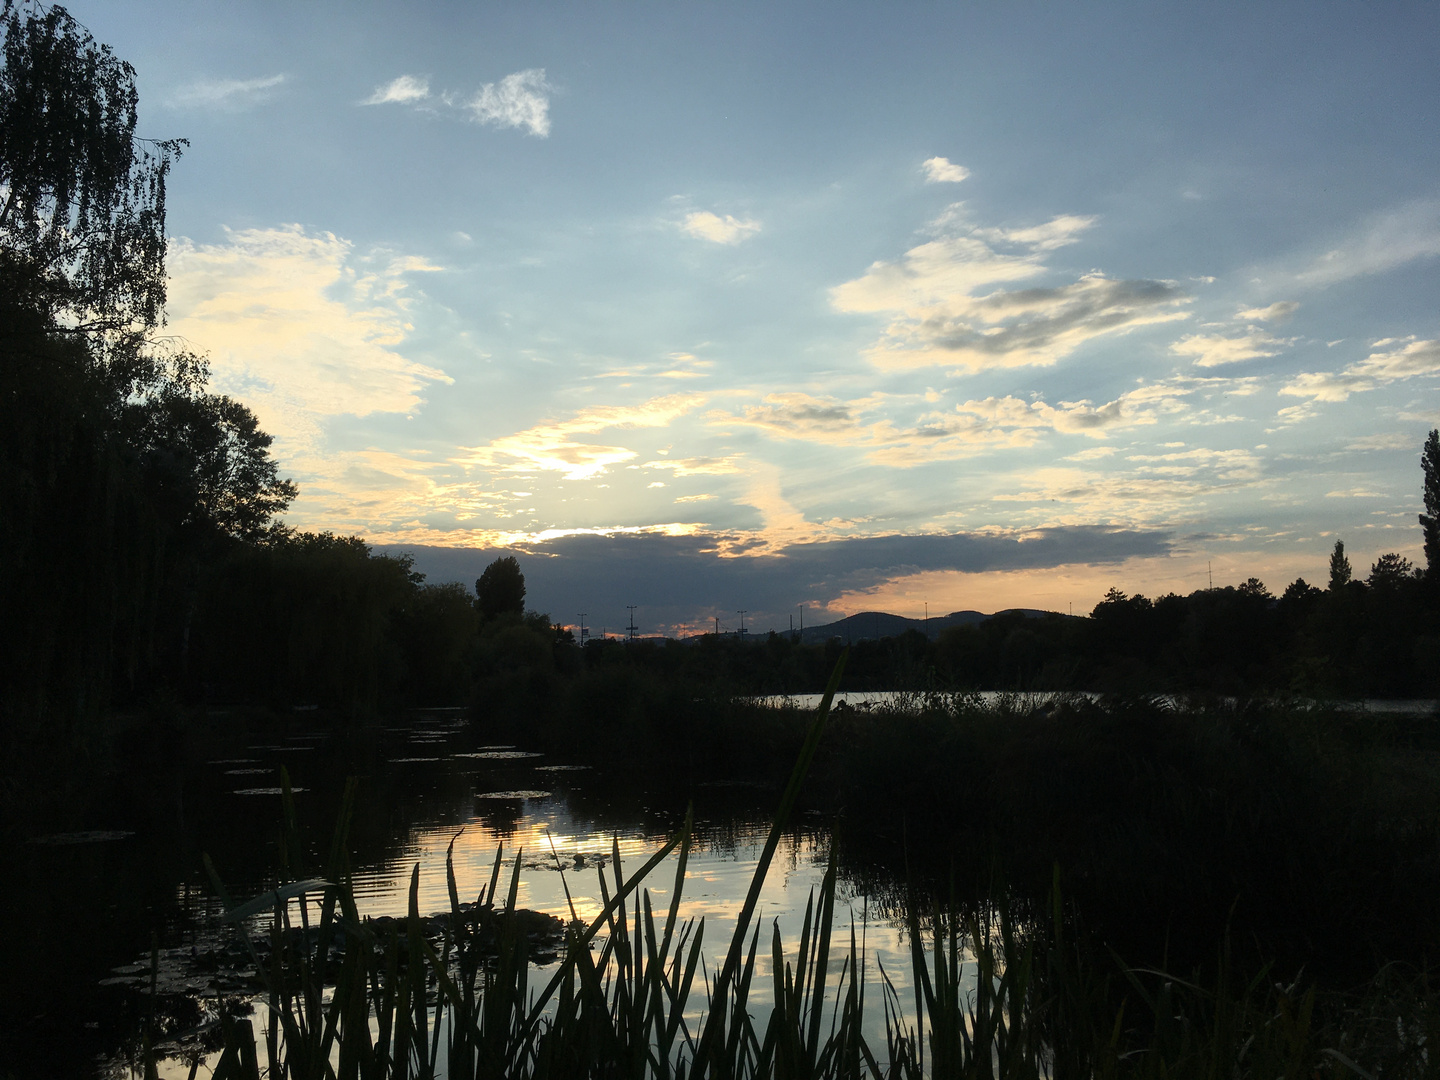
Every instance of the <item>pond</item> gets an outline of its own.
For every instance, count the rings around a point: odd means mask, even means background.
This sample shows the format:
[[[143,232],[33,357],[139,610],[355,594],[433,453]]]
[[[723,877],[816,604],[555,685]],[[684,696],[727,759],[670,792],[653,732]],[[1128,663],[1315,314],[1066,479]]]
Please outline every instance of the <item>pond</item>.
[[[680,830],[688,803],[694,803],[695,838],[682,889],[681,918],[704,918],[704,956],[712,976],[728,945],[781,793],[763,785],[719,779],[687,787],[658,776],[592,769],[581,754],[557,761],[516,746],[491,743],[456,711],[416,712],[382,730],[343,735],[296,727],[211,748],[178,776],[148,784],[154,803],[148,816],[125,813],[74,832],[41,836],[24,846],[22,884],[7,898],[63,945],[45,951],[65,992],[64,1020],[35,1027],[64,1043],[57,1051],[96,1074],[126,1075],[121,1046],[147,1008],[152,933],[161,958],[160,991],[200,998],[236,989],[232,979],[196,968],[191,961],[234,932],[220,923],[222,907],[203,870],[201,853],[209,853],[232,898],[247,899],[274,887],[280,870],[281,769],[291,778],[308,856],[307,874],[319,874],[346,776],[359,777],[358,800],[350,836],[355,900],[365,916],[404,916],[413,867],[419,867],[419,906],[422,914],[449,910],[445,857],[451,846],[459,895],[471,901],[489,881],[498,848],[508,864],[520,853],[518,907],[588,920],[602,909],[600,873],[614,892],[612,859],[616,850],[628,875]],[[762,1018],[768,1010],[768,942],[774,920],[788,949],[796,949],[807,898],[823,879],[831,845],[828,823],[802,804],[767,876],[756,914],[762,940],[752,1010]],[[867,899],[862,886],[841,881],[835,930],[847,936],[852,922],[863,947],[869,986],[878,995],[880,963],[910,1009],[908,944],[893,902]],[[655,907],[668,907],[676,875],[673,855],[645,880]],[[188,1064],[173,1058],[160,1075],[188,1076]],[[13,962],[24,964],[24,944],[11,941]],[[11,1045],[18,1060],[40,1048]]]

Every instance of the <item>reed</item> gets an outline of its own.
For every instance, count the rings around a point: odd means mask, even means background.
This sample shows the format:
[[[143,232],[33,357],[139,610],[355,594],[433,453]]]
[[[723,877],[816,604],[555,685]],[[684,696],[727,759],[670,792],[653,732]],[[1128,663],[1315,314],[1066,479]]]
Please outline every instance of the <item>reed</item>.
[[[807,902],[796,950],[788,950],[776,925],[768,935],[770,1008],[754,1010],[763,929],[753,920],[764,878],[827,723],[843,657],[804,742],[719,969],[710,976],[704,957],[705,922],[681,917],[681,896],[692,839],[690,816],[678,834],[641,865],[627,873],[616,843],[608,870],[599,871],[603,909],[587,923],[572,917],[555,973],[538,985],[516,908],[520,861],[497,850],[489,881],[471,906],[460,902],[450,848],[446,861],[450,905],[438,935],[428,934],[418,906],[419,866],[412,873],[408,917],[375,922],[359,918],[350,884],[345,837],[356,788],[348,786],[324,873],[310,877],[303,859],[287,777],[283,780],[285,884],[244,904],[234,904],[206,860],[216,887],[242,933],[250,917],[269,910],[268,948],[246,936],[264,987],[262,1017],[222,1016],[224,1048],[213,1069],[216,1079],[362,1080],[590,1077],[739,1080],[754,1078],[1116,1078],[1368,1076],[1380,1061],[1387,1076],[1430,1076],[1429,1049],[1440,1036],[1438,1000],[1423,980],[1404,982],[1406,1009],[1395,1028],[1371,1021],[1405,996],[1392,992],[1356,1005],[1341,1026],[1319,1024],[1315,990],[1275,984],[1267,971],[1238,980],[1224,946],[1209,986],[1095,957],[1061,898],[1057,873],[1049,909],[1037,912],[1005,901],[923,906],[913,894],[907,907],[914,1006],[909,1007],[882,966],[874,977],[852,922],[847,943],[837,934],[835,845],[823,881]],[[656,910],[644,881],[672,853],[678,857],[668,907]]]

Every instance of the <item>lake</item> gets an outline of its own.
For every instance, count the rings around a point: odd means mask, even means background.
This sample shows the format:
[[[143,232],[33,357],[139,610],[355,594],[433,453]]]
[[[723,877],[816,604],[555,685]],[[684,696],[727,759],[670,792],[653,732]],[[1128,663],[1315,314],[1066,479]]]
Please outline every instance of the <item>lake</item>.
[[[209,852],[232,897],[243,900],[274,887],[279,872],[280,769],[289,772],[311,865],[304,872],[318,874],[346,776],[359,777],[359,798],[350,835],[355,896],[363,916],[405,915],[412,868],[418,865],[421,913],[449,910],[444,860],[452,842],[459,895],[471,901],[489,880],[497,849],[503,847],[507,865],[521,852],[518,905],[568,919],[571,908],[585,920],[602,909],[598,873],[606,873],[613,894],[613,851],[630,873],[680,829],[688,801],[695,805],[695,840],[682,889],[681,918],[704,918],[704,954],[712,976],[729,943],[780,793],[748,782],[716,780],[689,788],[658,778],[592,769],[580,754],[560,761],[488,740],[457,711],[414,712],[382,729],[339,735],[292,722],[283,730],[202,744],[182,776],[158,776],[144,784],[152,803],[140,814],[133,805],[85,822],[86,828],[38,837],[21,852],[21,874],[6,901],[61,947],[45,950],[68,985],[65,1024],[43,1026],[75,1062],[108,1060],[102,1071],[125,1075],[117,1044],[146,1003],[151,932],[162,953],[161,991],[212,996],[226,981],[194,969],[187,959],[234,932],[220,924],[221,905],[203,871],[201,854]],[[823,878],[831,844],[828,823],[802,804],[766,878],[756,921],[765,944],[776,920],[788,949],[796,949],[807,897]],[[876,1036],[880,1033],[879,962],[910,1009],[908,947],[894,901],[895,882],[882,882],[878,901],[865,897],[864,887],[841,879],[836,932],[847,935],[853,918],[876,999]],[[673,855],[646,879],[655,906],[668,907],[676,873]],[[763,1016],[768,1003],[769,951],[762,946],[752,1007]],[[186,1076],[188,1064],[170,1060],[161,1076]],[[16,962],[23,964],[24,943],[12,941]],[[691,995],[692,1008],[704,1003],[702,991]]]

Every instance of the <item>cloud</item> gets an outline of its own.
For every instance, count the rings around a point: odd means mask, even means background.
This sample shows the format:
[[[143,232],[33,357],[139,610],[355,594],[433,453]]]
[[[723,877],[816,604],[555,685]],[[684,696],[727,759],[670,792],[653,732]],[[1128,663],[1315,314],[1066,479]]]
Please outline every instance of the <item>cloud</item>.
[[[705,416],[714,427],[750,427],[777,438],[863,450],[870,463],[903,468],[971,457],[999,447],[1034,446],[1046,432],[1103,439],[1116,430],[1157,423],[1160,417],[1188,411],[1185,399],[1198,391],[1227,392],[1237,380],[1176,377],[1140,386],[1109,402],[1097,405],[1089,401],[1063,401],[1056,405],[1009,396],[967,400],[951,410],[901,418],[895,415],[913,402],[913,398],[878,393],[848,401],[796,392],[769,394],[760,403],[743,406],[738,414],[716,409]]]
[[[1102,446],[1089,448],[1067,456],[1064,460],[1081,462],[1101,459],[1119,452],[1112,446]]]
[[[1440,373],[1440,340],[1417,340],[1408,337],[1402,347],[1386,352],[1376,352],[1346,370],[1355,374],[1372,377],[1384,382],[1389,382],[1416,376]],[[1374,348],[1397,344],[1396,339],[1386,339],[1375,343]]]
[[[1376,352],[1336,373],[1301,373],[1278,391],[1282,395],[1307,397],[1316,402],[1336,403],[1346,401],[1351,394],[1372,390],[1382,385],[1418,376],[1440,374],[1440,340],[1407,339],[1384,339],[1375,343],[1372,348],[1380,349],[1397,344],[1401,347]],[[1293,414],[1298,419],[1306,419],[1310,414]]]
[[[357,255],[352,244],[329,233],[314,234],[296,226],[229,232],[225,243],[200,246],[182,238],[173,242],[169,254],[169,331],[210,355],[216,388],[245,399],[288,452],[319,452],[324,417],[408,411],[419,403],[421,391],[430,383],[451,381],[443,372],[409,359],[400,351],[409,328],[407,291],[411,274],[435,269],[420,261],[386,252]]]
[[[1190,300],[1179,288],[1167,282],[1113,280],[1096,273],[1065,286],[996,292],[981,297],[956,296],[890,328],[888,340],[872,351],[872,357],[881,367],[910,367],[929,364],[950,364],[978,371],[997,367],[1048,366],[1071,354],[1084,343],[1102,336],[1128,332],[1138,327],[1186,318],[1186,314],[1173,308]]]
[[[1386,497],[1383,493],[1361,488],[1354,488],[1345,490],[1335,490],[1326,493],[1325,498],[1382,498]]]
[[[654,398],[634,406],[604,406],[585,410],[566,420],[546,423],[495,440],[481,447],[465,448],[457,463],[523,471],[536,469],[561,472],[566,480],[592,479],[606,472],[611,466],[627,462],[639,455],[634,451],[623,447],[576,441],[572,436],[621,429],[663,427],[702,404],[705,398],[696,395],[675,394]]]
[[[399,104],[412,104],[430,98],[429,80],[423,77],[407,75],[403,75],[382,86],[377,88],[372,95],[360,104],[364,105]]]
[[[748,548],[746,535],[663,527],[512,537],[507,548],[487,544],[466,549],[404,545],[376,548],[382,554],[414,554],[417,568],[435,582],[457,581],[470,585],[496,555],[515,554],[526,574],[527,602],[555,614],[585,609],[590,625],[620,627],[628,620],[625,604],[638,604],[637,622],[653,627],[703,622],[713,615],[731,619],[736,608],[747,607],[751,624],[786,626],[798,603],[824,604],[844,594],[927,572],[976,573],[1089,565],[1116,565],[1129,558],[1166,556],[1175,544],[1169,532],[1086,525],[1048,529],[876,536],[793,542],[769,549]]]
[[[1170,351],[1178,355],[1193,357],[1195,366],[1211,367],[1273,356],[1295,340],[1277,338],[1265,331],[1253,329],[1235,336],[1191,334],[1170,345]]]
[[[1092,227],[1097,220],[1094,216],[1062,215],[1040,225],[1021,228],[975,228],[972,234],[989,242],[1024,246],[1038,252],[1049,251],[1078,242],[1082,233]]]
[[[1264,307],[1249,308],[1240,310],[1237,314],[1238,319],[1253,322],[1257,321],[1266,322],[1285,322],[1300,308],[1300,303],[1285,301],[1279,301]]]
[[[839,312],[870,313],[892,311],[917,311],[956,295],[967,296],[972,289],[998,282],[1023,280],[1043,272],[1039,257],[1033,253],[1002,254],[980,239],[966,236],[937,239],[910,249],[899,263],[876,262],[859,278],[831,289],[832,304]]]
[[[486,125],[504,128],[527,128],[531,134],[541,137],[548,137],[550,130],[548,94],[555,89],[547,82],[544,68],[522,70],[506,76],[497,83],[486,83],[465,105],[475,121]]]
[[[1440,200],[1420,200],[1372,218],[1358,231],[1324,254],[1295,276],[1298,283],[1322,287],[1359,276],[1381,273],[1415,260],[1440,255]]]
[[[944,157],[933,157],[923,162],[922,167],[925,173],[927,183],[952,182],[956,183],[964,181],[970,175],[970,171],[964,167],[953,163]]]
[[[1350,451],[1412,450],[1421,441],[1407,432],[1387,432],[1355,439],[1346,444],[1344,449]]]
[[[737,458],[733,456],[719,458],[705,457],[699,458],[654,460],[643,463],[642,468],[671,471],[676,478],[695,476],[728,475],[740,472]]]
[[[912,248],[897,262],[876,262],[860,277],[831,289],[832,306],[841,312],[891,314],[892,321],[868,355],[877,366],[888,369],[941,366],[973,371],[1033,365],[1050,366],[1094,338],[1125,333],[1138,327],[1187,318],[1179,308],[1191,299],[1173,282],[1149,280],[1114,280],[1096,271],[1061,286],[981,291],[986,287],[1026,280],[1044,272],[1047,253],[1074,242],[1096,222],[1093,217],[1062,215],[1040,225],[1023,228],[982,228],[967,224],[953,206],[935,224],[949,234]]]
[[[820,398],[801,392],[768,394],[761,404],[744,406],[739,417],[723,413],[712,413],[711,418],[761,429],[781,436],[795,438],[813,438],[856,430],[858,414],[866,408],[863,402],[842,402],[832,398]]]
[[[734,245],[762,230],[761,222],[751,219],[738,219],[729,215],[722,217],[708,211],[688,213],[681,224],[681,230],[692,236],[719,244]]]
[[[232,111],[237,111],[268,99],[274,90],[287,81],[286,74],[276,75],[246,80],[224,79],[201,80],[173,90],[165,102],[169,107],[178,109],[195,108],[215,108]]]

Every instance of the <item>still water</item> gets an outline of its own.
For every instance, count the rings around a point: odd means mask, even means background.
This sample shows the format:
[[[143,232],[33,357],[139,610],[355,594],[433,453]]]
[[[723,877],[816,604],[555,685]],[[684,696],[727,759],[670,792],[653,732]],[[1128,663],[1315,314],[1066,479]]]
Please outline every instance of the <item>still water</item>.
[[[363,916],[405,915],[412,869],[418,865],[421,913],[448,911],[445,855],[452,846],[459,897],[471,901],[489,881],[497,849],[505,851],[504,887],[517,852],[521,857],[517,905],[569,919],[571,902],[582,920],[602,910],[600,872],[614,894],[614,850],[628,876],[680,829],[688,802],[695,807],[695,838],[681,892],[680,917],[704,920],[704,951],[712,977],[727,948],[779,798],[778,790],[721,777],[686,785],[669,777],[590,767],[581,754],[557,761],[519,747],[490,743],[456,712],[435,711],[413,715],[363,740],[299,728],[241,742],[193,764],[183,785],[183,838],[146,838],[143,826],[40,838],[34,850],[83,862],[87,856],[124,862],[128,850],[147,863],[146,847],[168,842],[183,848],[174,862],[158,861],[173,876],[149,923],[160,926],[161,989],[213,997],[218,986],[185,966],[185,956],[232,932],[219,921],[222,907],[202,870],[201,851],[210,854],[232,897],[239,901],[272,889],[279,877],[280,769],[290,776],[312,864],[301,869],[318,874],[346,775],[359,776],[359,801],[351,832],[354,893]],[[769,937],[775,921],[793,957],[808,897],[821,883],[829,855],[829,823],[802,803],[767,875],[756,917],[762,940],[751,1009],[761,1019],[769,1012]],[[883,902],[843,875],[837,899],[836,948],[847,941],[852,922],[863,953],[868,994],[874,993],[875,1037],[881,1038],[880,964],[911,1010],[909,948],[890,892]],[[149,983],[149,950],[135,941],[131,954],[88,976],[103,984],[94,1009],[115,1009],[118,994],[143,995]],[[668,909],[675,883],[676,855],[646,878],[653,906]],[[189,1064],[172,1059],[160,1075],[188,1076]],[[112,1049],[104,1073],[125,1075]],[[692,1009],[703,1005],[703,989],[692,995]]]

